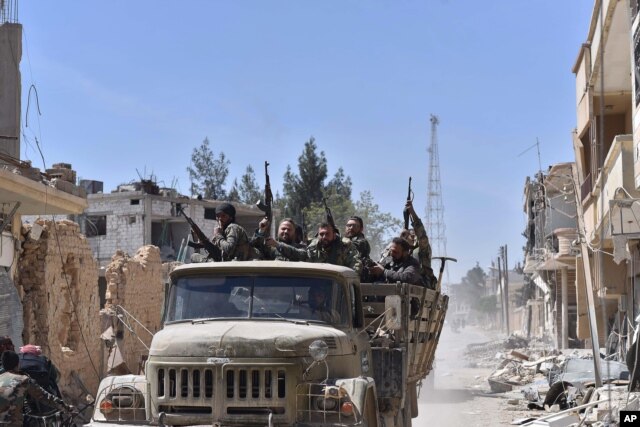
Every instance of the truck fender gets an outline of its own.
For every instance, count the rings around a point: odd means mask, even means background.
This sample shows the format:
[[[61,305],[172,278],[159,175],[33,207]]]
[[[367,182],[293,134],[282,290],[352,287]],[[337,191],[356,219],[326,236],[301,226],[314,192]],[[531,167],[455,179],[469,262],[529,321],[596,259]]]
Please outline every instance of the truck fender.
[[[336,386],[343,388],[349,396],[358,413],[363,414],[368,393],[373,393],[373,401],[377,403],[377,397],[375,393],[375,383],[372,377],[359,377],[355,378],[337,379],[335,381]]]
[[[102,402],[113,394],[119,394],[121,389],[125,389],[139,396],[138,404],[137,408],[144,412],[146,420],[150,420],[150,400],[148,382],[144,375],[132,375],[110,376],[103,378],[100,383],[94,404],[94,411],[91,420],[97,425],[101,422],[108,422],[105,416],[100,410]],[[140,419],[134,417],[130,421],[140,421]],[[119,420],[123,422],[128,420]]]

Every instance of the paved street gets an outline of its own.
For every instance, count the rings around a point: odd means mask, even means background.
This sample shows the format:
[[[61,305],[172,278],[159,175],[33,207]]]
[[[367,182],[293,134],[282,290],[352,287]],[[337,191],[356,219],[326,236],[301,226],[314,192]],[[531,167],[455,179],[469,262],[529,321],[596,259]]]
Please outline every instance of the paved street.
[[[484,342],[498,338],[497,334],[484,331],[474,326],[469,326],[456,334],[449,326],[445,325],[436,354],[436,368],[431,375],[435,374],[433,391],[429,390],[429,381],[425,381],[419,397],[419,417],[413,420],[413,426],[437,426],[441,427],[476,426],[496,426],[509,425],[511,420],[529,415],[526,411],[517,410],[519,406],[509,405],[503,395],[485,395],[490,391],[486,379],[493,369],[468,367],[469,361],[462,356],[467,344]]]

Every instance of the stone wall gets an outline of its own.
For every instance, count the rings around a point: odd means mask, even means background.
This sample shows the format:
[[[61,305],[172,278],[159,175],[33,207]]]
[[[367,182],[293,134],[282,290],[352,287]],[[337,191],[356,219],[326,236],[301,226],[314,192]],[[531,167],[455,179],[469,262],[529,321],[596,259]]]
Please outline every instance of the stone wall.
[[[67,220],[56,221],[40,219],[34,222],[42,227],[42,232],[36,241],[31,235],[32,223],[22,227],[23,251],[19,259],[16,285],[22,301],[24,324],[23,336],[24,342],[40,345],[45,355],[51,358],[60,371],[59,387],[67,399],[77,402],[84,397],[83,387],[90,393],[97,391],[101,366],[101,352],[98,283],[98,267],[86,238],[81,234],[77,224]]]
[[[122,308],[153,333],[157,332],[161,325],[161,316],[164,292],[163,268],[158,247],[148,245],[140,248],[132,258],[124,251],[117,251],[106,269],[105,277],[107,282],[105,312],[123,314]],[[150,346],[152,336],[131,318],[128,322],[133,332],[120,323],[115,323],[113,317],[110,323],[114,330],[117,346],[117,350],[125,366],[117,366],[120,362],[110,365],[117,368],[113,372],[124,372],[139,373],[141,359],[148,354],[148,350],[139,340],[143,341],[146,346]],[[112,348],[110,359],[116,358],[116,348]]]

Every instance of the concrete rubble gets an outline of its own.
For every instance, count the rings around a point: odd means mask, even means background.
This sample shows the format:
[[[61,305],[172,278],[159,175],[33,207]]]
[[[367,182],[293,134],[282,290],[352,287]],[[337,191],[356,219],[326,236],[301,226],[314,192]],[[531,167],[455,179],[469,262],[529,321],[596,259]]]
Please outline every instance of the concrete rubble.
[[[539,426],[605,426],[618,424],[619,410],[640,410],[640,393],[628,391],[629,373],[625,364],[620,362],[600,360],[602,378],[605,386],[595,389],[593,361],[590,350],[568,350],[563,353],[540,341],[511,336],[507,339],[468,345],[465,356],[472,366],[493,367],[493,371],[486,379],[490,386],[492,394],[503,398],[518,411],[529,411],[530,416],[513,420],[512,425]]]
[[[5,169],[12,173],[52,187],[75,196],[86,198],[87,194],[84,188],[76,185],[76,171],[72,169],[72,165],[68,163],[57,163],[53,165],[43,173],[39,168],[33,167],[31,161],[23,161],[6,154],[0,153],[0,168]]]

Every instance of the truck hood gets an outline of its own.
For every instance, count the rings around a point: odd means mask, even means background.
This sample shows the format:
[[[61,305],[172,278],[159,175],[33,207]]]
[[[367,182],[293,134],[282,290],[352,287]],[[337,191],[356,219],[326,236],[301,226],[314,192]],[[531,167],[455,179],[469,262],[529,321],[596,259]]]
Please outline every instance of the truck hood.
[[[150,356],[173,357],[276,357],[303,357],[309,355],[309,343],[322,338],[327,344],[331,355],[342,355],[354,353],[353,347],[349,343],[346,333],[331,326],[308,324],[295,324],[284,321],[227,321],[215,320],[195,323],[180,323],[167,325],[155,335],[149,352]]]

